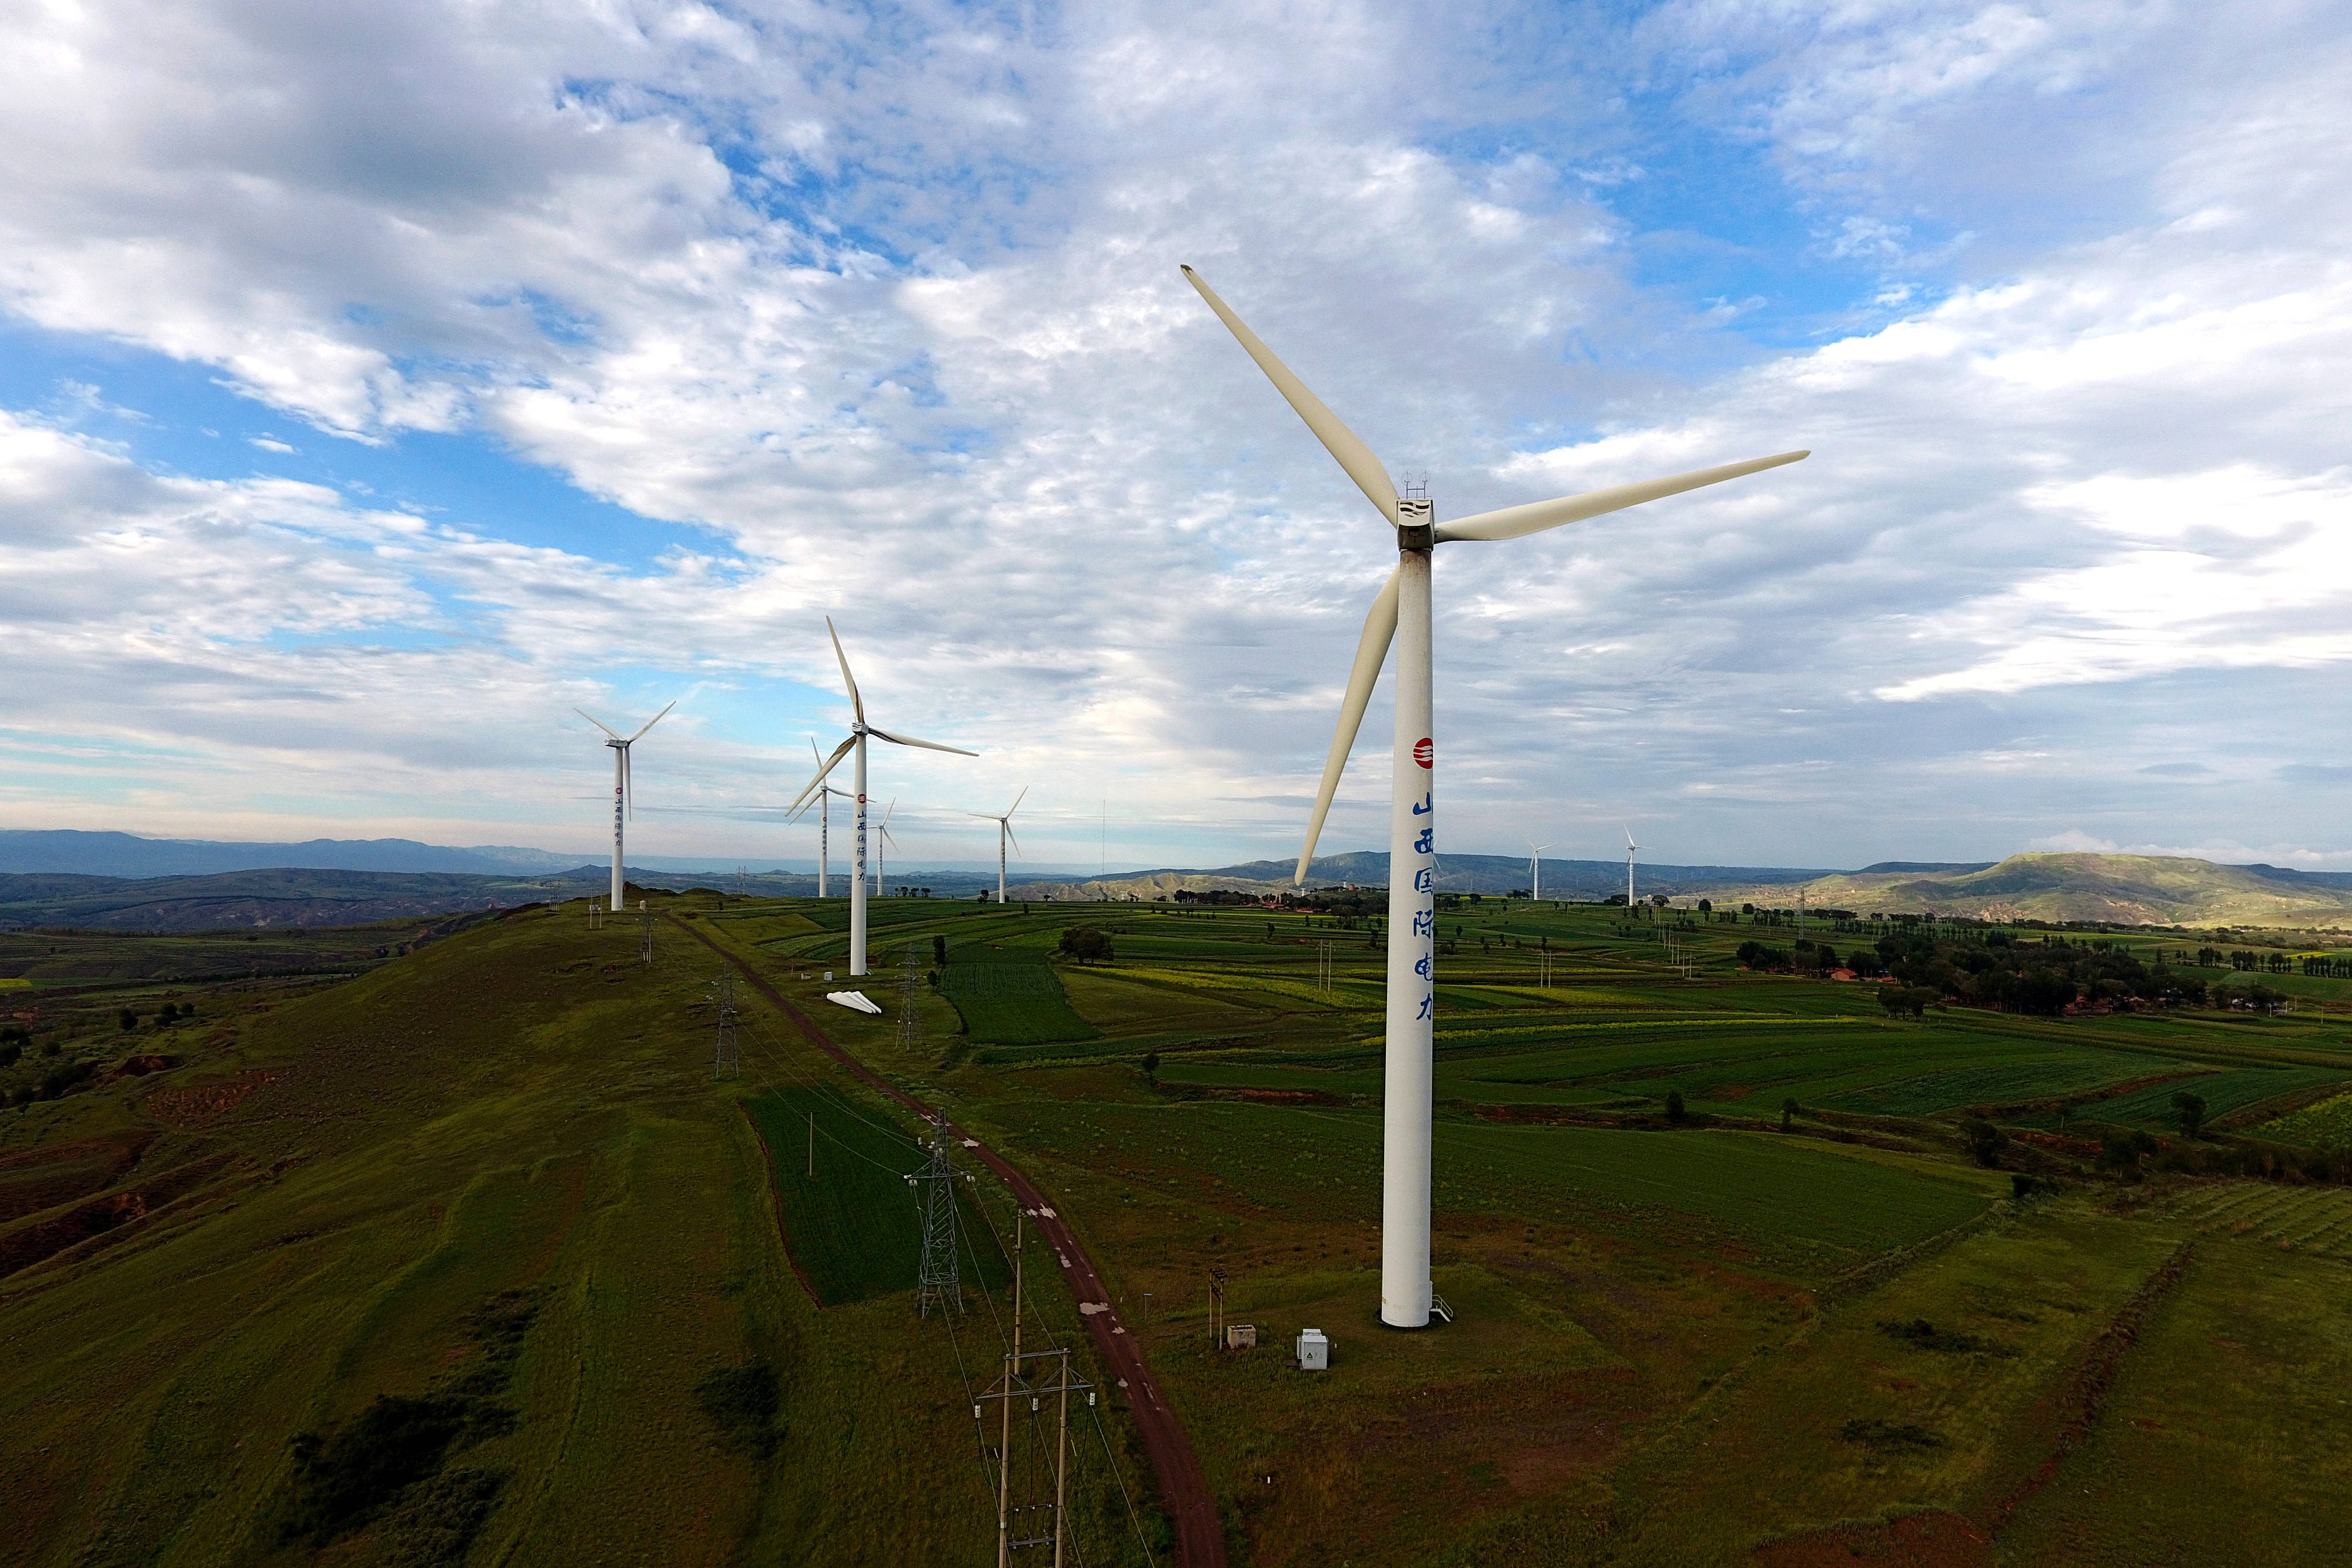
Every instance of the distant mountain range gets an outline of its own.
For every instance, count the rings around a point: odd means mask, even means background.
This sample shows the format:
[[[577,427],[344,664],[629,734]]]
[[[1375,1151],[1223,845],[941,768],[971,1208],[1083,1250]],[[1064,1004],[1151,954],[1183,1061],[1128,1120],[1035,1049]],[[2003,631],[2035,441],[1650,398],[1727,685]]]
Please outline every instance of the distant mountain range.
[[[600,894],[608,886],[608,867],[541,851],[498,846],[456,849],[396,839],[262,844],[153,840],[110,832],[0,831],[0,926],[67,925],[153,931],[341,924]],[[2352,925],[2352,873],[2314,873],[2262,864],[2227,865],[2180,857],[2030,853],[1994,862],[1880,862],[1855,871],[1636,863],[1637,894],[1792,908],[1801,896],[1813,909],[1948,914],[1988,918],[2212,926]],[[1269,894],[1291,889],[1294,862],[1260,860],[1210,870],[1168,868],[1087,880],[1031,879],[1011,887],[1012,897],[1031,901],[1156,900],[1181,891]],[[679,889],[700,885],[767,896],[814,896],[815,876],[794,869],[740,873],[725,861],[674,869],[658,862],[627,870],[637,886]],[[1530,887],[1528,862],[1517,856],[1447,855],[1439,860],[1440,891],[1501,894]],[[1546,860],[1541,870],[1545,895],[1590,902],[1624,890],[1624,864],[1619,861]],[[1310,867],[1309,886],[1386,886],[1388,855],[1359,852],[1318,858]],[[967,898],[995,884],[992,870],[887,868],[886,886],[919,883],[940,897]],[[845,872],[835,871],[828,891],[845,894]]]

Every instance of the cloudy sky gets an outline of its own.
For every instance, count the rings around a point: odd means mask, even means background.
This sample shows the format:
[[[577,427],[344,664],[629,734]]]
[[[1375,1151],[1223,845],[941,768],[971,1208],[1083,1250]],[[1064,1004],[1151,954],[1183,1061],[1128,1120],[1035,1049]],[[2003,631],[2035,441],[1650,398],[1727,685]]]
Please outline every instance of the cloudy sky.
[[[1365,606],[1393,558],[1388,531],[1177,274],[1192,263],[1399,474],[1425,475],[1441,517],[1804,445],[1801,465],[1520,541],[1441,549],[1436,583],[1443,847],[1606,857],[1628,823],[1655,861],[1834,865],[2105,845],[2352,866],[2352,516],[2350,15],[2339,2],[1697,0],[1622,5],[727,4],[10,0],[0,77],[1,824],[246,839],[387,836],[595,851],[607,758],[574,705],[629,727],[682,697],[640,752],[638,849],[665,854],[806,855],[811,834],[772,817],[847,717],[823,622],[835,618],[877,724],[979,750],[977,760],[882,748],[874,777],[908,858],[979,859],[995,810],[1025,786],[1033,861],[1202,864],[1294,850]],[[1387,715],[1375,706],[1325,847],[1380,841]]]

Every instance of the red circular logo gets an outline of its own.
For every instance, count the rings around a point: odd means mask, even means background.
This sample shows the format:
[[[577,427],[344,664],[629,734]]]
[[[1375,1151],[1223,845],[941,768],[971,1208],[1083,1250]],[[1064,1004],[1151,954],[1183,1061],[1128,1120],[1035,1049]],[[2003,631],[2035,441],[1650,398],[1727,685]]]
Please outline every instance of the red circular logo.
[[[1424,768],[1431,768],[1433,765],[1433,749],[1432,738],[1425,737],[1415,743],[1412,748],[1413,757],[1418,765]]]

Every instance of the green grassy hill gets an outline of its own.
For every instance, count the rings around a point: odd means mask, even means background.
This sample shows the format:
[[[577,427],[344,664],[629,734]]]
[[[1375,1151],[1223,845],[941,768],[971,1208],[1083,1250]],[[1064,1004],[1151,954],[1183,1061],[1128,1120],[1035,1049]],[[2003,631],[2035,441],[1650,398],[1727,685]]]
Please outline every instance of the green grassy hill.
[[[2081,853],[2026,853],[1979,871],[1945,873],[1854,873],[1819,878],[1803,884],[1811,905],[1870,911],[1927,911],[1988,919],[2159,925],[2298,926],[2352,923],[2352,887],[2273,868],[2224,865],[2189,858]],[[1794,906],[1794,889],[1785,884],[1744,885],[1730,881],[1707,892],[1718,903],[1755,902],[1775,907]]]
[[[212,998],[203,1008],[213,1042],[183,1066],[0,1113],[0,1544],[8,1563],[978,1562],[993,1551],[993,1471],[978,1461],[964,1356],[992,1364],[986,1286],[1003,1280],[1002,1258],[974,1259],[975,1317],[959,1333],[913,1317],[914,1202],[901,1173],[921,1163],[902,1124],[764,1017],[744,1023],[745,1078],[714,1085],[709,955],[666,929],[657,963],[639,963],[633,922],[593,933],[577,914],[534,911],[474,928],[340,986],[295,999]],[[837,1236],[807,1260],[830,1288],[813,1295],[784,1243],[763,1128],[794,1176],[790,1213],[824,1205]],[[1073,1500],[1094,1561],[1119,1562],[1134,1532],[1100,1449]],[[756,1127],[742,1100],[769,1095]]]

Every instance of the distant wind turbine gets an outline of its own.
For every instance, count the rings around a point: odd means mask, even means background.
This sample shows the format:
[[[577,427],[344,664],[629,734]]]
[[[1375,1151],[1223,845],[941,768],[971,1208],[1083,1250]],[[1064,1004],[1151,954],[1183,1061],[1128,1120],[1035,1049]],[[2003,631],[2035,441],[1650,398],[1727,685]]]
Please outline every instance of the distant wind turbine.
[[[852,799],[848,794],[826,785],[820,788],[814,800],[820,813],[820,848],[817,859],[817,896],[822,899],[829,895],[829,800],[833,798]],[[810,737],[813,756],[821,770],[825,764],[814,739]],[[794,817],[804,813],[807,807],[803,804]]]
[[[1431,1167],[1433,1106],[1433,756],[1431,562],[1436,543],[1514,538],[1799,460],[1801,451],[1488,512],[1441,527],[1426,495],[1400,496],[1380,460],[1255,334],[1188,266],[1181,272],[1397,534],[1398,565],[1375,598],[1367,618],[1296,875],[1302,886],[1319,833],[1391,641],[1400,643],[1395,694],[1385,1051],[1381,1321],[1394,1326],[1419,1328],[1430,1319],[1433,1291],[1429,1273]]]
[[[575,706],[575,711],[609,737],[604,744],[614,751],[615,770],[610,909],[617,914],[625,905],[624,837],[624,817],[634,817],[634,805],[630,759],[632,747],[677,705],[675,699],[634,734],[625,738],[609,727]]]
[[[796,809],[824,784],[827,776],[845,756],[855,751],[854,778],[855,825],[848,969],[852,977],[863,977],[866,972],[866,862],[867,756],[866,740],[869,736],[900,746],[908,746],[970,757],[978,754],[949,746],[884,731],[866,723],[861,696],[829,616],[825,622],[854,711],[852,732],[819,767],[815,777],[793,803]]]
[[[884,846],[895,848],[895,841],[890,834],[888,823],[895,811],[895,796],[886,807],[885,815],[877,830],[878,842],[876,847],[876,867],[873,890],[875,896],[879,897],[883,892],[885,858]]]
[[[1626,833],[1628,848],[1627,858],[1627,884],[1626,905],[1630,913],[1634,904],[1635,899],[1634,870],[1635,857],[1638,849],[1628,828]]]
[[[1025,796],[1025,785],[1011,807],[1003,815],[971,811],[966,814],[997,822],[1000,828],[1000,856],[998,902],[1001,907],[1006,900],[1006,848],[1008,841],[1016,852],[1017,841],[1010,827],[1010,820]]]
[[[1532,883],[1531,899],[1540,901],[1540,856],[1549,844],[1537,844],[1529,841],[1531,852]]]

